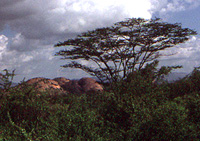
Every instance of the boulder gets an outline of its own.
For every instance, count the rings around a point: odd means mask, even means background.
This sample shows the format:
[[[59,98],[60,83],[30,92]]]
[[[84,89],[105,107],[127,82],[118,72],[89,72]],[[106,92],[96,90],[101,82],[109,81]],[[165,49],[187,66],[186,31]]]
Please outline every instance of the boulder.
[[[72,93],[80,94],[84,93],[93,92],[102,92],[103,90],[103,86],[101,85],[94,79],[86,77],[82,78],[79,80],[70,80],[66,78],[62,77],[58,77],[60,78],[54,78],[53,80],[57,81],[60,86],[66,91]]]
[[[84,92],[82,88],[78,83],[78,80],[71,80],[64,88],[69,92],[79,94],[85,93]]]
[[[58,82],[58,83],[61,87],[65,87],[68,83],[69,85],[69,82],[72,80],[62,77],[60,77],[52,79],[57,82]]]
[[[44,91],[48,89],[61,89],[61,87],[58,83],[58,82],[55,81],[50,79],[39,77],[37,78],[33,78],[25,82],[28,83],[26,84],[33,85],[37,90],[42,91]]]
[[[73,93],[79,94],[83,93],[83,91],[80,85],[79,85],[77,80],[71,80],[63,77],[60,77],[52,79],[58,82],[58,83],[63,89],[64,90],[68,92]]]
[[[101,85],[94,79],[86,77],[82,78],[78,81],[78,83],[81,87],[85,93],[92,92],[102,92],[103,90],[103,86]]]

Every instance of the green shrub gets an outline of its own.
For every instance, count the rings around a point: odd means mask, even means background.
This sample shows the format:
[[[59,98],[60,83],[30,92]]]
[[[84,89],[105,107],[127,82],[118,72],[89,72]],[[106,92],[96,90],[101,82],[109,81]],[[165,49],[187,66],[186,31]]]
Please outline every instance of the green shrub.
[[[169,97],[173,99],[173,98],[181,96],[187,95],[194,92],[200,92],[200,72],[199,68],[195,68],[190,74],[183,78],[177,81],[176,81],[173,83],[168,84],[168,86],[169,90],[168,88]]]
[[[43,92],[42,91],[38,97],[38,91],[22,82],[19,87],[7,87],[8,89],[0,91],[0,104],[1,108],[0,113],[0,140],[85,140],[196,140],[200,139],[200,103],[200,97],[197,89],[191,89],[185,94],[181,95],[177,95],[173,97],[168,95],[176,94],[175,90],[167,83],[163,83],[155,86],[151,81],[151,79],[144,78],[138,73],[128,84],[125,80],[117,84],[121,87],[116,88],[115,92],[94,93],[78,95],[55,90]],[[181,92],[184,87],[180,82],[175,82],[172,87],[179,85],[177,92]],[[185,79],[182,83],[186,83]]]

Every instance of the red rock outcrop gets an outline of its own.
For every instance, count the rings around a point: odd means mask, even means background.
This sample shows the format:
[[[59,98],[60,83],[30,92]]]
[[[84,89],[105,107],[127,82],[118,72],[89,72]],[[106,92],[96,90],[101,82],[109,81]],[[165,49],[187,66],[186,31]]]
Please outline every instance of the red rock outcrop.
[[[58,82],[58,83],[61,87],[65,87],[68,83],[69,85],[69,82],[72,80],[62,77],[60,77],[52,79],[57,82]]]
[[[59,82],[50,79],[44,78],[38,77],[40,78],[33,78],[25,82],[28,84],[33,85],[36,89],[40,91],[44,91],[48,89],[61,89],[61,86],[57,83]]]
[[[103,90],[103,86],[98,83],[95,79],[84,77],[85,78],[81,78],[78,82],[78,83],[82,88],[85,93],[90,92],[102,92]]]
[[[62,77],[60,77],[52,79],[58,82],[58,83],[63,89],[64,90],[68,92],[73,93],[79,94],[83,93],[81,86],[79,85],[77,80],[70,80],[66,78]]]
[[[80,94],[84,93],[84,92],[81,86],[79,85],[77,80],[72,80],[63,88],[66,88],[67,91],[73,93]]]
[[[102,92],[103,90],[103,86],[101,85],[95,80],[94,79],[85,77],[86,78],[82,78],[79,80],[70,80],[63,77],[61,77],[53,79],[53,80],[57,81],[60,86],[66,91],[72,93],[80,94],[84,93],[93,92]]]

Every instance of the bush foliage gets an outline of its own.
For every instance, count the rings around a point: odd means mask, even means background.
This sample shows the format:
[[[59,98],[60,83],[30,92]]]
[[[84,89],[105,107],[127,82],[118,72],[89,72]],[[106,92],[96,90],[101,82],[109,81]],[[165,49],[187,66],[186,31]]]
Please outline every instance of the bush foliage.
[[[48,92],[43,92],[38,96],[34,88],[26,86],[22,89],[15,87],[10,87],[10,84],[0,91],[0,140],[200,140],[200,100],[199,83],[200,71],[195,69],[191,74],[180,80],[173,83],[164,82],[156,83],[152,83],[152,80],[158,71],[150,71],[148,74],[136,72],[135,74],[130,74],[129,80],[124,80],[114,85],[118,87],[114,91],[109,87],[104,93],[84,94],[80,96],[68,93],[61,93],[53,95],[48,95]],[[22,81],[20,85],[27,85]],[[150,73],[154,75],[149,75]]]

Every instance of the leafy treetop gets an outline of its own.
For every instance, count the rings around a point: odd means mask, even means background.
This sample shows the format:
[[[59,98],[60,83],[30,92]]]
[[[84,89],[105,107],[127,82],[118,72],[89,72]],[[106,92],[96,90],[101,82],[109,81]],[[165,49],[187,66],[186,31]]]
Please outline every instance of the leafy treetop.
[[[98,28],[92,31],[89,31],[77,36],[77,38],[73,39],[69,39],[66,41],[57,43],[55,47],[67,46],[69,48],[61,50],[54,55],[58,56],[62,56],[62,59],[69,59],[73,61],[61,67],[79,68],[93,76],[95,76],[102,81],[107,80],[112,81],[116,81],[120,79],[126,79],[129,73],[139,70],[148,62],[150,62],[158,58],[163,55],[159,52],[168,48],[170,48],[178,44],[183,43],[189,39],[190,35],[194,35],[198,34],[195,31],[188,28],[182,28],[180,23],[171,24],[161,21],[159,18],[146,20],[141,18],[132,18],[116,23],[110,27]],[[93,67],[89,66],[79,63],[79,59],[83,59],[87,61],[94,62],[95,66]]]

